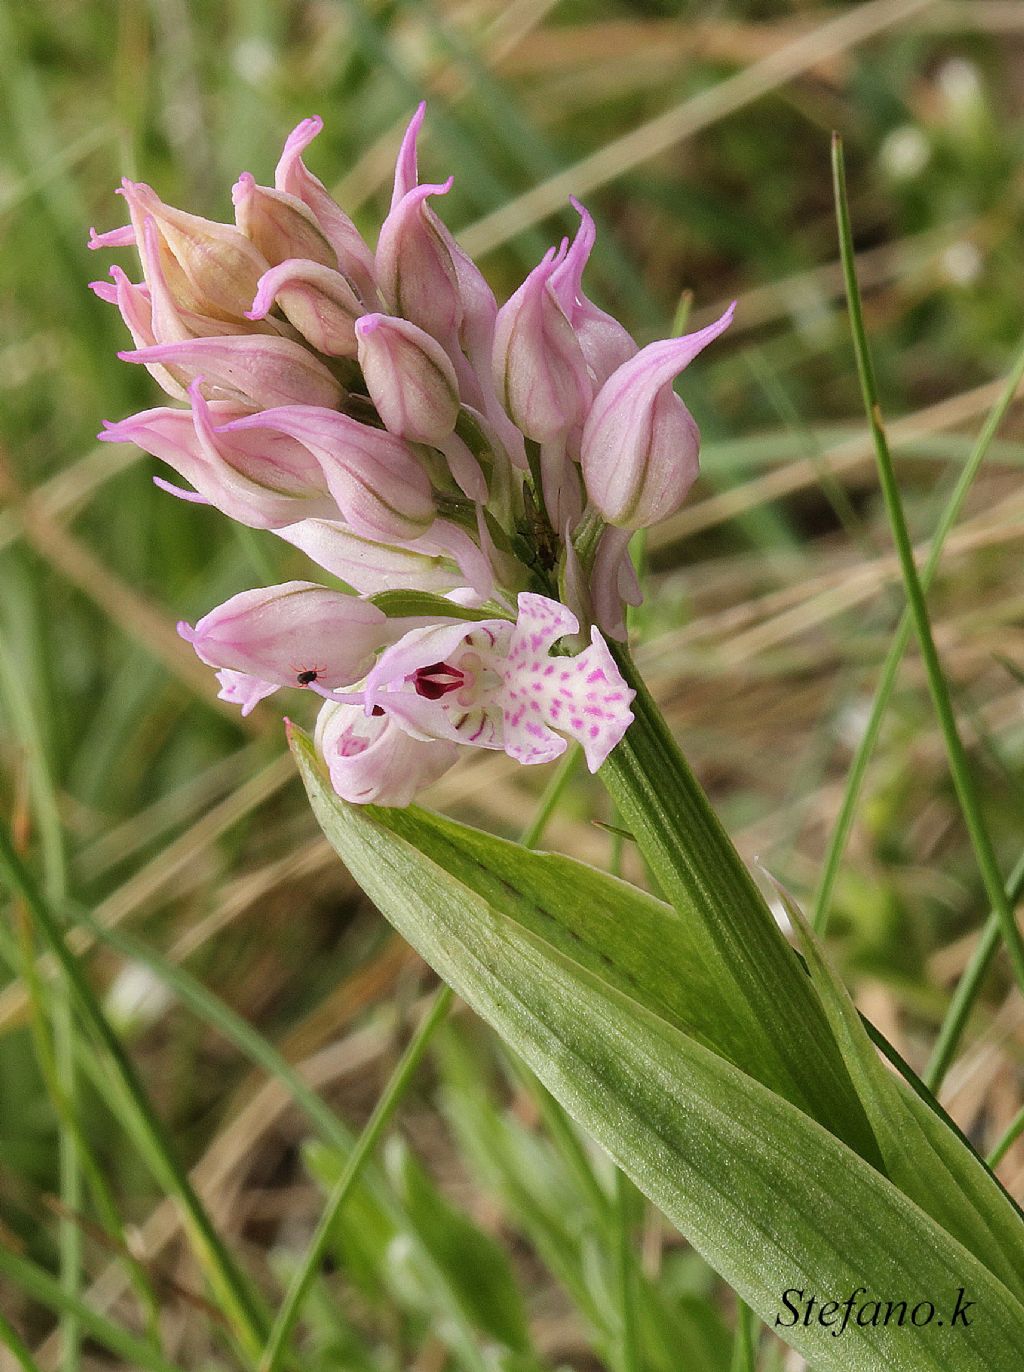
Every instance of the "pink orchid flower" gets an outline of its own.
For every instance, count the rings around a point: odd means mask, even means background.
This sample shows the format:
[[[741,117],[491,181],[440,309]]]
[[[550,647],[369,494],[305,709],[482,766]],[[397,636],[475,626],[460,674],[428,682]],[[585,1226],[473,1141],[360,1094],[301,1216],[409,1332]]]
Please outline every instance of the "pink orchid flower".
[[[458,760],[459,749],[456,744],[441,740],[424,741],[409,735],[395,718],[380,710],[368,714],[361,706],[326,702],[319,715],[315,733],[315,744],[327,766],[333,788],[343,799],[356,804],[370,803],[392,807],[403,807],[411,803],[419,791],[434,782]]]
[[[578,620],[566,607],[541,595],[520,593],[516,624],[500,619],[416,628],[383,652],[366,680],[365,697],[368,708],[382,707],[413,738],[442,740],[504,751],[522,764],[551,762],[565,751],[568,737],[580,741],[591,772],[597,770],[633,720],[629,705],[634,693],[625,684],[599,630],[593,628],[591,646],[573,657],[551,655],[557,640],[579,632]]]
[[[241,592],[207,613],[193,627],[182,620],[177,629],[203,662],[220,670],[221,698],[239,703],[247,714],[259,699],[284,686],[322,690],[352,685],[365,675],[379,649],[391,638],[385,613],[371,603],[310,582],[296,581]]]

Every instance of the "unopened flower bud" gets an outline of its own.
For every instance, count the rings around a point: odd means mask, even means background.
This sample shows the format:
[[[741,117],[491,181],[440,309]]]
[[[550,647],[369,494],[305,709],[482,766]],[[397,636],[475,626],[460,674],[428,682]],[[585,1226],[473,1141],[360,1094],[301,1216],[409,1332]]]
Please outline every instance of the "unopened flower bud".
[[[368,803],[399,808],[410,804],[418,792],[435,781],[454,764],[459,754],[458,745],[446,740],[425,740],[413,738],[383,711],[368,715],[362,706],[327,702],[319,714],[315,733],[315,745],[326,763],[333,788],[343,799],[356,804]]]
[[[464,401],[488,410],[488,393],[481,389],[477,373],[484,374],[489,365],[497,307],[493,293],[474,262],[457,243],[422,195],[409,200],[407,207],[416,209],[406,228],[429,230],[430,260],[439,263],[446,281],[454,283],[456,299],[444,302],[455,307],[445,326],[454,328],[455,336],[434,328],[404,308],[401,312],[439,339],[448,351],[457,370]],[[419,188],[418,177],[417,139],[425,116],[426,104],[421,102],[406,129],[396,162],[391,209],[400,219],[402,202]],[[386,269],[389,280],[395,275],[395,267],[388,261]],[[433,190],[444,194],[446,187]],[[464,366],[467,357],[471,366]]]
[[[650,526],[670,516],[680,507],[698,472],[699,431],[690,413],[671,387],[674,379],[704,347],[729,327],[735,306],[731,306],[717,322],[693,334],[651,344],[613,372],[595,398],[582,433],[581,460],[587,492],[592,502],[608,522],[631,530]]]
[[[370,395],[388,431],[410,441],[437,446],[446,456],[454,479],[470,498],[481,503],[487,499],[487,487],[480,466],[467,445],[454,431],[460,408],[458,381],[451,359],[435,339],[407,320],[380,314],[366,315],[355,324],[360,366]]]
[[[311,210],[298,198],[287,193],[258,185],[250,173],[243,173],[231,190],[237,227],[254,245],[272,267],[290,258],[306,259],[332,269],[337,267],[337,256],[318,224]]]
[[[106,442],[132,442],[168,465],[195,488],[205,501],[246,526],[274,530],[308,518],[337,518],[337,505],[329,493],[320,465],[304,445],[287,436],[276,433],[226,432],[224,425],[244,413],[238,406],[223,402],[208,405],[197,382],[189,388],[190,409],[161,408],[144,411],[119,422],[106,424],[99,438]]]
[[[118,353],[124,361],[162,364],[188,375],[190,379],[202,375],[210,398],[235,399],[255,408],[295,404],[333,407],[341,404],[344,398],[343,389],[328,369],[304,347],[289,339],[260,335],[198,338]]]
[[[564,259],[564,251],[550,250],[498,313],[494,338],[493,365],[495,385],[511,419],[528,437],[545,444],[565,435],[585,417],[592,393],[585,360],[572,327],[553,287],[552,278]]]
[[[161,259],[168,286],[181,306],[198,314],[225,320],[239,319],[251,302],[259,279],[269,264],[249,239],[235,227],[214,222],[165,205],[149,186],[125,179],[121,190],[127,202],[137,244],[142,244],[146,216],[154,219],[160,240]]]
[[[411,321],[440,341],[449,354],[457,343],[462,317],[462,307],[455,267],[434,214],[426,203],[431,196],[448,192],[453,184],[450,177],[444,184],[424,184],[411,189],[389,213],[381,228],[375,261],[377,277],[382,294],[395,313]]]
[[[407,320],[376,313],[363,316],[355,325],[359,361],[370,396],[389,431],[414,442],[436,444],[454,429],[460,406],[457,381],[453,365],[441,345],[428,334]]]
[[[161,257],[159,233],[154,218],[146,215],[139,251],[151,304],[151,328],[154,341],[160,344],[178,342],[198,337],[215,337],[254,333],[260,330],[244,320],[235,319],[227,321],[196,313],[182,305],[168,285]]]
[[[316,262],[300,259],[288,259],[274,267],[261,278],[256,296],[246,318],[253,320],[263,320],[276,303],[294,327],[316,350],[328,356],[356,356],[355,322],[363,312],[363,306],[347,279],[340,273]]]
[[[384,431],[366,425],[336,411],[303,404],[270,409],[235,420],[223,427],[229,435],[248,431],[281,433],[303,444],[320,464],[328,488],[348,525],[359,535],[393,542],[414,539],[425,533],[434,520],[435,508],[429,480],[413,453],[403,441]]]
[[[596,235],[593,219],[581,203],[570,196],[570,202],[579,214],[581,222],[576,236],[562,262],[552,274],[551,285],[571,324],[590,373],[594,392],[600,389],[611,373],[637,353],[637,345],[623,325],[591,302],[582,291],[582,275],[594,244]]]
[[[323,122],[319,117],[311,117],[300,122],[288,137],[275,172],[275,188],[292,196],[307,206],[336,255],[338,268],[353,284],[367,306],[372,308],[377,296],[373,254],[352,221],[331,196],[321,181],[306,168],[301,154],[322,130]]]
[[[238,593],[200,619],[194,627],[181,621],[177,629],[206,664],[255,678],[267,685],[334,688],[353,684],[367,673],[377,652],[389,639],[387,615],[371,603],[306,581],[295,581]]]

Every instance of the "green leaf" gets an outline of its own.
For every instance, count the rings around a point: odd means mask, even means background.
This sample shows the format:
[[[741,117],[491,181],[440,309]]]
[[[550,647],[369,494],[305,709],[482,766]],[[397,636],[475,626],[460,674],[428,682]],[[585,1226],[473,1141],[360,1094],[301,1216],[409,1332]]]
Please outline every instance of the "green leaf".
[[[504,1250],[466,1217],[448,1204],[402,1140],[398,1136],[389,1141],[387,1155],[388,1171],[407,1218],[421,1245],[430,1255],[472,1326],[512,1350],[528,1354],[530,1345],[525,1312],[519,1290]]]
[[[330,791],[308,742],[294,734],[295,752],[315,811],[330,842],[383,913],[476,1011],[527,1061],[551,1092],[769,1325],[784,1311],[783,1292],[792,1289],[839,1301],[865,1284],[883,1301],[933,1301],[947,1322],[960,1287],[973,1303],[971,1330],[885,1325],[847,1328],[841,1339],[812,1322],[776,1330],[820,1370],[926,1372],[955,1365],[959,1372],[1008,1372],[1024,1344],[1024,1308],[999,1279],[886,1178],[798,1108],[614,985],[607,975],[530,927],[515,897],[488,899],[423,849],[436,841],[435,829],[417,811],[393,812],[347,806]]]
[[[634,721],[598,773],[617,806],[623,824],[635,838],[664,896],[681,916],[693,948],[690,961],[703,967],[717,1006],[741,1028],[748,1047],[743,1058],[729,1057],[817,1119],[869,1161],[881,1162],[872,1132],[810,981],[780,931],[762,895],[721,826],[624,647],[611,642],[610,648],[625,679],[637,692],[632,704]],[[665,957],[664,975],[669,979],[678,969],[673,955]]]
[[[871,1123],[890,1179],[987,1265],[1020,1299],[1024,1299],[1024,1221],[985,1164],[929,1106],[883,1064],[846,989],[830,965],[799,906],[780,887],[780,893],[800,938],[809,971]]]
[[[439,816],[414,809],[382,811],[392,832],[425,849],[436,863],[486,899],[511,911],[521,923],[599,975],[612,975],[619,988],[781,1094],[841,1136],[870,1161],[881,1164],[875,1141],[805,972],[784,943],[785,967],[810,1006],[807,1025],[787,1024],[786,1037],[803,1044],[810,1062],[832,1073],[827,1083],[810,1076],[805,1062],[782,1050],[774,1021],[785,1009],[763,984],[752,1004],[743,997],[735,969],[710,957],[704,923],[696,918],[681,919],[670,907],[629,884],[557,854],[529,853],[520,846]],[[802,1002],[793,993],[789,1014],[796,1017]],[[779,933],[769,914],[773,936]]]
[[[408,618],[453,619],[477,622],[499,618],[508,618],[507,612],[496,606],[489,609],[473,608],[461,605],[438,594],[426,591],[408,590],[389,590],[376,593],[368,598],[390,618]]]

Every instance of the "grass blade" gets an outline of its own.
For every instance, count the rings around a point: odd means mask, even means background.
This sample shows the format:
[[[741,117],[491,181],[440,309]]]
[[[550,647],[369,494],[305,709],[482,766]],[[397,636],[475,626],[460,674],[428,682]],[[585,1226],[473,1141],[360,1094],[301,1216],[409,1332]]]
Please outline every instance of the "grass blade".
[[[876,455],[880,481],[912,618],[934,706],[947,751],[950,770],[985,889],[1000,926],[1018,985],[1024,990],[1024,943],[1007,898],[977,789],[956,720],[949,688],[935,644],[921,581],[915,562],[902,500],[880,410],[874,371],[863,319],[855,266],[851,223],[846,190],[841,139],[833,135],[833,173],[841,253],[858,373]]]
[[[263,1345],[264,1316],[250,1287],[222,1241],[172,1149],[134,1067],[106,1017],[76,957],[70,952],[58,923],[14,849],[6,828],[0,825],[0,869],[14,894],[22,899],[31,914],[36,930],[66,977],[77,1011],[107,1054],[125,1102],[141,1137],[146,1140],[150,1159],[160,1174],[159,1180],[179,1202],[198,1257],[243,1349],[254,1359]]]

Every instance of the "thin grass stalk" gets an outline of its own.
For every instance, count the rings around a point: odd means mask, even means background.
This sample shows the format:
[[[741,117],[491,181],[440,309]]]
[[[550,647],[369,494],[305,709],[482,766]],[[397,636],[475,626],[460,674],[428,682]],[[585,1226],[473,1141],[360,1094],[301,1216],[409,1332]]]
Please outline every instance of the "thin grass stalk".
[[[0,1310],[0,1342],[11,1354],[23,1372],[40,1372],[39,1366],[33,1357],[30,1349],[21,1338],[17,1331]]]
[[[854,260],[852,232],[846,191],[841,139],[833,135],[833,170],[840,243],[858,373],[877,460],[880,482],[933,703],[948,754],[950,770],[985,889],[992,909],[996,911],[1018,985],[1024,990],[1024,943],[1008,901],[974,779],[958,727],[949,687],[935,645],[923,589],[914,558],[902,500],[880,410],[874,372],[862,314]]]
[[[82,1331],[121,1359],[126,1366],[152,1372],[181,1372],[148,1343],[109,1320],[78,1297],[65,1291],[60,1281],[29,1260],[0,1247],[0,1275],[8,1279],[40,1304],[57,1312],[73,1314]],[[0,1326],[0,1335],[6,1337],[6,1331]],[[35,1369],[36,1365],[30,1360],[27,1365]]]
[[[995,1168],[1016,1141],[1024,1132],[1024,1107],[1022,1107],[1001,1138],[992,1150],[987,1159],[988,1166]]]
[[[620,1319],[619,1364],[622,1372],[641,1372],[642,1367],[640,1347],[637,1301],[638,1294],[637,1267],[633,1239],[633,1224],[635,1208],[635,1195],[633,1184],[621,1169],[617,1168],[615,1176],[615,1202],[614,1211],[616,1244],[614,1264]]]
[[[851,764],[813,903],[812,926],[822,936],[827,927],[836,882],[866,773],[896,681],[899,668],[913,629],[913,620],[909,610],[904,610],[884,663],[867,723]],[[927,592],[933,583],[945,543],[959,515],[971,486],[1024,379],[1024,346],[1022,342],[1004,386],[991,408],[939,520],[921,576],[922,589]]]
[[[115,1080],[141,1140],[145,1142],[150,1163],[160,1182],[180,1205],[196,1254],[245,1355],[255,1361],[265,1341],[265,1317],[257,1298],[220,1237],[168,1141],[160,1121],[122,1044],[113,1030],[80,965],[65,943],[61,928],[14,849],[7,830],[0,825],[0,868],[13,893],[24,901],[31,914],[35,928],[66,976],[78,1013],[108,1057]],[[76,1309],[69,1301],[67,1309]]]
[[[736,1319],[735,1334],[729,1372],[756,1372],[756,1347],[755,1332],[756,1326],[755,1317],[751,1309],[738,1295],[736,1301]]]
[[[83,1245],[81,1231],[74,1217],[82,1207],[83,1138],[74,1125],[78,1087],[75,1056],[75,1025],[68,982],[60,977],[47,1012],[44,999],[36,989],[34,1037],[45,1082],[61,1124],[58,1134],[59,1193],[62,1211],[56,1228],[61,1282],[68,1295],[77,1298],[83,1286]],[[48,900],[57,907],[66,898],[68,884],[63,830],[39,722],[39,708],[46,702],[34,699],[27,687],[24,672],[18,670],[5,635],[0,635],[0,674],[4,696],[19,733],[29,765],[31,808],[40,839],[44,889]],[[64,1372],[77,1372],[81,1365],[81,1329],[73,1311],[61,1313],[61,1365]],[[20,942],[26,964],[30,966],[35,952],[25,924]],[[52,1025],[53,1048],[50,1053],[45,1022],[48,1017]],[[43,671],[36,674],[48,685],[48,675]]]
[[[154,1347],[158,1349],[158,1303],[144,1267],[133,1257],[122,1226],[114,1198],[99,1160],[94,1156],[72,1100],[65,1091],[65,1080],[48,1036],[44,992],[37,968],[28,919],[21,916],[18,920],[21,975],[27,989],[30,1015],[29,1021],[38,1067],[62,1132],[74,1148],[79,1166],[93,1198],[102,1228],[111,1244],[123,1257],[131,1283],[139,1300]],[[77,1218],[82,1206],[71,1207],[62,1191],[60,1220],[82,1235]],[[69,1326],[75,1330],[76,1342],[81,1342],[77,1316],[67,1311],[61,1320],[62,1352],[65,1362]],[[68,1281],[62,1262],[62,1284],[71,1296],[78,1296],[82,1286],[79,1242],[79,1262],[76,1268],[77,1281],[73,1284]],[[84,1037],[76,1044],[72,1037],[70,1047],[80,1055],[88,1054],[90,1047]]]
[[[286,1353],[289,1339],[311,1285],[326,1255],[339,1213],[411,1083],[435,1032],[444,1021],[454,1000],[454,993],[448,985],[442,984],[377,1102],[369,1120],[359,1136],[329,1197],[313,1237],[293,1277],[272,1328],[258,1367],[258,1372],[278,1372]]]
[[[293,1277],[275,1319],[258,1366],[258,1372],[278,1372],[286,1354],[291,1333],[299,1317],[302,1305],[326,1255],[339,1214],[405,1094],[436,1032],[446,1018],[454,999],[454,992],[446,985],[442,985],[403,1054],[358,1138],[329,1197],[312,1239]],[[579,750],[575,747],[568,751],[542,795],[536,811],[521,840],[528,847],[534,847],[539,840],[576,766]]]
[[[989,913],[971,957],[959,981],[945,1016],[930,1059],[922,1079],[933,1094],[937,1094],[951,1064],[987,971],[1000,944],[1001,928],[999,917],[994,911]],[[1006,892],[1008,902],[1014,909],[1024,894],[1024,855],[1019,860],[1007,883]]]

